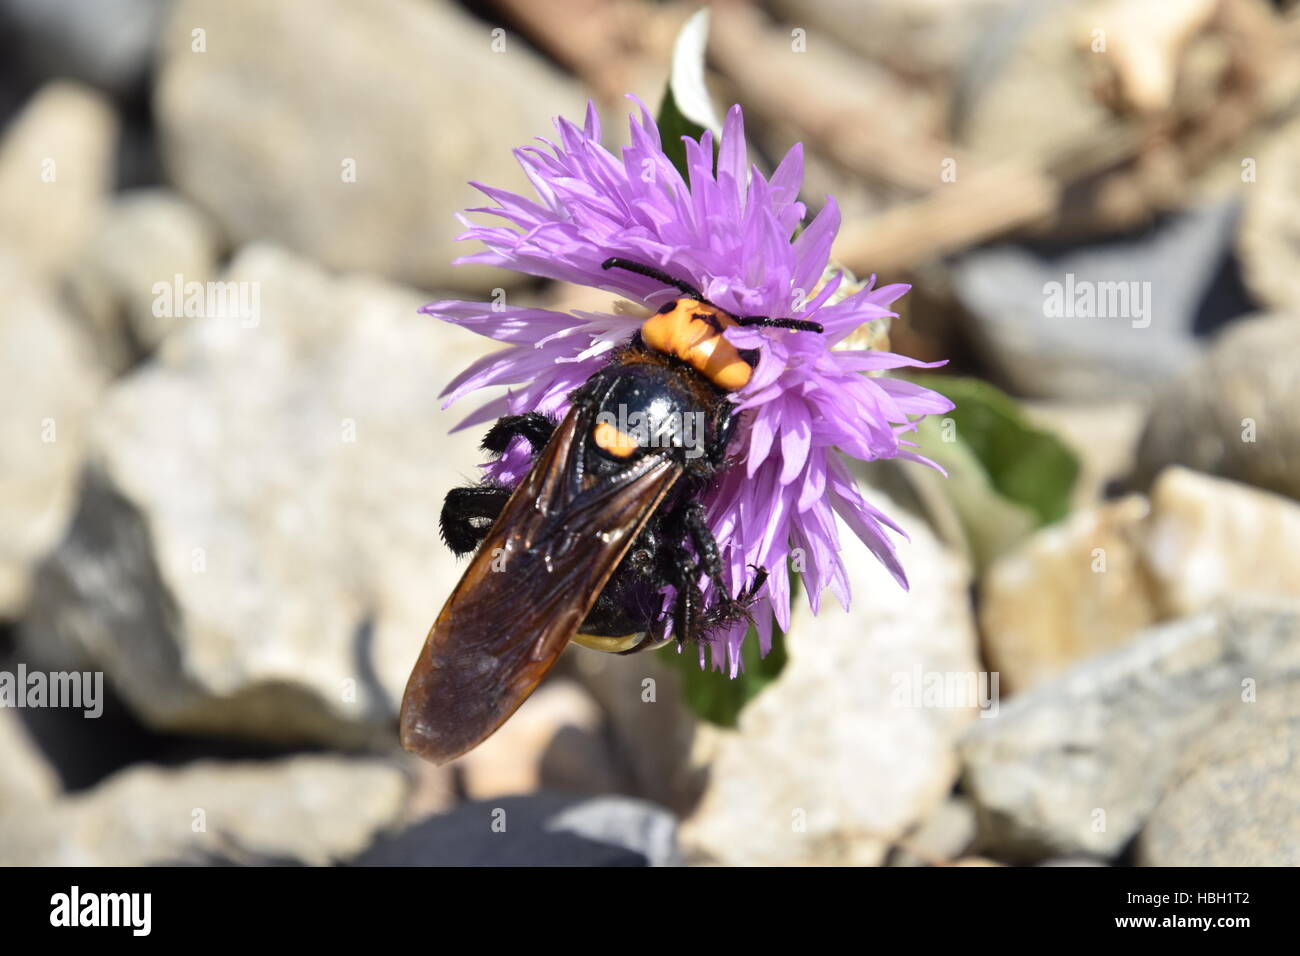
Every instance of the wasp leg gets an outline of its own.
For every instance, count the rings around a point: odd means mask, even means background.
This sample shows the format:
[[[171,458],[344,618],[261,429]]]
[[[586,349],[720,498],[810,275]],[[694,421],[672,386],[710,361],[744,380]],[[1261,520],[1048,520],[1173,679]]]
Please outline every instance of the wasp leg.
[[[698,638],[700,630],[700,614],[704,596],[695,580],[699,569],[697,564],[683,553],[678,569],[676,585],[677,595],[673,611],[675,636],[680,645]]]
[[[499,455],[503,453],[515,437],[523,437],[528,441],[534,454],[539,453],[550,439],[556,427],[556,423],[545,415],[537,412],[530,412],[525,414],[501,416],[489,430],[480,445],[485,450]]]
[[[734,600],[726,588],[722,579],[723,570],[718,545],[705,520],[705,508],[702,502],[695,499],[686,505],[683,512],[684,521],[699,558],[699,564],[713,581],[718,594],[720,606],[729,608],[734,604]]]
[[[512,493],[509,489],[491,485],[480,485],[451,489],[445,498],[440,517],[440,531],[444,541],[457,557],[474,551],[486,535]]]
[[[703,615],[699,625],[702,632],[706,633],[733,624],[734,622],[747,619],[753,623],[749,610],[756,598],[758,593],[766,583],[768,575],[767,569],[750,565],[755,573],[750,583],[733,599],[728,602],[722,602],[708,609]]]
[[[722,571],[721,559],[717,543],[707,525],[705,518],[705,507],[702,502],[696,500],[688,503],[684,509],[683,518],[699,556],[701,565],[711,578],[720,578]]]
[[[755,573],[751,582],[736,600],[743,605],[751,604],[768,579],[768,570],[764,567],[749,565]]]

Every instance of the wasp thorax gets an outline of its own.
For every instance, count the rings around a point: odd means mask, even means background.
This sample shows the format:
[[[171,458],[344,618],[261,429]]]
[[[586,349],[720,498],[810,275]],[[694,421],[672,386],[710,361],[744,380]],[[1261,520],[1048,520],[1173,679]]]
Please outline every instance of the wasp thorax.
[[[716,386],[726,391],[734,391],[746,386],[753,373],[753,368],[741,355],[738,349],[723,337],[723,330],[738,325],[733,317],[715,306],[689,298],[679,298],[646,320],[641,329],[641,338],[648,347],[686,362]]]

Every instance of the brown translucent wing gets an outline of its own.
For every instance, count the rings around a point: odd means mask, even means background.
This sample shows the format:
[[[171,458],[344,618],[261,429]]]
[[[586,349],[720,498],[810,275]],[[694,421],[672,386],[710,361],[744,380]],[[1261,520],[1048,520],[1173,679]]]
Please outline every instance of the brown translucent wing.
[[[531,694],[586,617],[610,575],[681,472],[681,467],[667,458],[647,454],[616,475],[589,480],[582,474],[581,443],[588,429],[587,414],[575,408],[560,425],[529,474],[511,496],[432,627],[406,687],[401,710],[400,732],[403,747],[440,764],[462,755],[492,734]]]

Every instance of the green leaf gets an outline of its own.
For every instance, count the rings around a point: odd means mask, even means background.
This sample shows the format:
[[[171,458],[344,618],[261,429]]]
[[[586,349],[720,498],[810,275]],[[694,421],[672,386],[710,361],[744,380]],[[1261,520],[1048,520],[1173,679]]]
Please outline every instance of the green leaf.
[[[698,140],[707,128],[713,131],[714,158],[716,162],[717,141],[721,131],[721,124],[714,109],[704,81],[704,58],[708,27],[708,9],[704,8],[693,15],[683,27],[675,41],[670,80],[665,91],[657,120],[665,153],[684,178],[688,176],[685,147],[682,141],[683,135]]]
[[[966,553],[976,571],[981,572],[999,555],[1010,550],[1039,524],[1038,516],[1028,508],[1004,497],[994,488],[985,467],[960,437],[950,441],[941,419],[931,416],[921,422],[915,437],[920,452],[945,468],[946,476],[927,468],[917,468],[903,462],[899,470],[943,539]]]
[[[699,667],[698,647],[688,646],[680,655],[672,644],[660,652],[668,657],[683,677],[683,698],[694,714],[701,719],[722,727],[735,728],[740,712],[748,703],[779,676],[787,662],[784,635],[773,620],[771,647],[766,657],[760,655],[757,631],[753,624],[749,628],[742,646],[742,669],[734,680],[724,674]],[[789,572],[791,603],[797,598],[801,590],[801,579],[796,571]]]
[[[779,676],[787,661],[784,637],[774,625],[772,645],[767,657],[760,657],[756,629],[751,625],[742,647],[743,671],[733,680],[720,672],[699,668],[697,647],[690,645],[680,654],[672,644],[661,652],[681,674],[684,699],[694,714],[701,719],[722,727],[735,728],[742,710],[752,699]]]
[[[1030,510],[1040,525],[1056,521],[1067,515],[1071,491],[1079,473],[1079,462],[1071,450],[1054,435],[1030,423],[1014,400],[992,385],[979,379],[923,374],[907,374],[908,379],[947,396],[957,406],[926,428],[922,453],[942,453],[944,444],[952,445],[954,437],[976,458],[998,496]],[[953,419],[952,435],[942,434],[944,418]]]

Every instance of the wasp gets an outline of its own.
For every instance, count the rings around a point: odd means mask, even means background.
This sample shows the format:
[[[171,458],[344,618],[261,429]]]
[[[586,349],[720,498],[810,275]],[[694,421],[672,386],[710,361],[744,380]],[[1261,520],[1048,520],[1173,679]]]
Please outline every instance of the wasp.
[[[653,267],[614,256],[601,264],[650,277],[680,294],[647,318],[630,340],[614,349],[608,362],[570,396],[570,411],[558,422],[536,412],[500,417],[483,438],[483,450],[498,455],[521,436],[534,454],[530,472],[513,490],[489,482],[450,490],[441,513],[441,535],[454,553],[474,555],[431,629],[409,679],[400,711],[402,747],[442,764],[472,749],[499,728],[535,689],[569,642],[624,655],[697,638],[743,618],[766,583],[767,570],[752,567],[753,577],[736,596],[723,585],[719,548],[706,523],[703,497],[727,462],[727,449],[739,421],[727,396],[749,383],[758,359],[756,350],[738,349],[722,335],[728,327],[760,326],[821,334],[823,326],[810,320],[733,315],[706,299],[694,286]],[[717,583],[715,602],[705,608],[700,582],[704,576]]]

